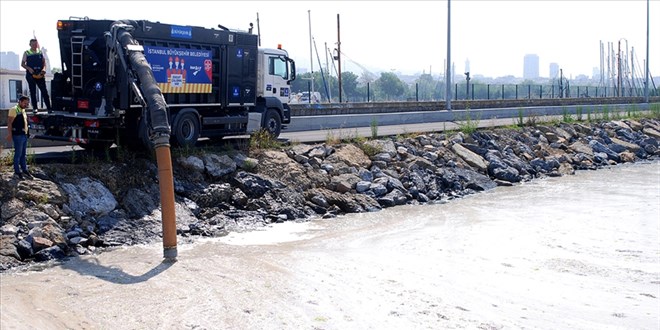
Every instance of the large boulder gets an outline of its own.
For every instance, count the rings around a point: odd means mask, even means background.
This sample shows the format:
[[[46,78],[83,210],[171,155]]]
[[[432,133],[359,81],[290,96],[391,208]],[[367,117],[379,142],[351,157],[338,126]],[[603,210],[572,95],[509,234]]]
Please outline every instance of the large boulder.
[[[66,193],[68,197],[68,208],[72,211],[81,213],[87,215],[103,215],[108,213],[115,209],[118,204],[112,193],[100,182],[87,177],[84,177],[73,183],[62,183],[61,187]]]
[[[464,160],[466,163],[475,168],[479,171],[483,173],[487,173],[487,166],[486,162],[482,157],[459,144],[455,144],[451,147],[455,154]]]
[[[334,153],[326,158],[326,161],[333,163],[341,162],[351,167],[362,168],[369,168],[371,165],[371,161],[367,155],[358,147],[352,144],[348,144],[340,147],[336,148]]]

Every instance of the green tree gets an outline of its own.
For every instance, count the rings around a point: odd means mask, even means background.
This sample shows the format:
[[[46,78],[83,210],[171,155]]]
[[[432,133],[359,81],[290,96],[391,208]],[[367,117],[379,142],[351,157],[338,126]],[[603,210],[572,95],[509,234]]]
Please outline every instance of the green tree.
[[[393,73],[389,72],[382,72],[380,78],[376,80],[377,91],[377,95],[381,98],[388,101],[391,100],[401,100],[407,90],[407,86]]]
[[[307,72],[302,74],[297,75],[296,79],[291,83],[291,89],[292,93],[297,93],[301,92],[308,91],[308,84],[312,81],[310,80],[311,74],[312,73]]]
[[[372,73],[367,71],[363,71],[358,81],[361,86],[365,86],[372,83],[376,80],[376,78]]]
[[[342,91],[343,89],[342,97],[342,101],[357,101],[361,99],[360,95],[358,93],[358,76],[352,72],[342,72]]]
[[[416,79],[417,89],[418,96],[420,101],[425,100],[431,100],[435,97],[433,96],[436,83],[431,74],[422,74]],[[413,97],[415,97],[415,91],[413,88]]]

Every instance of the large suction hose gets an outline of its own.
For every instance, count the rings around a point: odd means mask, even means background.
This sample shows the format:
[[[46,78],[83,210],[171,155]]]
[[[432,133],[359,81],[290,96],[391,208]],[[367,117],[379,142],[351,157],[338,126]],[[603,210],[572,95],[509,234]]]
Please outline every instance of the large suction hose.
[[[152,70],[142,51],[131,51],[132,46],[138,45],[129,31],[137,27],[137,23],[130,21],[116,21],[111,28],[123,50],[128,50],[128,56],[129,68],[136,74],[138,81],[138,85],[147,107],[145,122],[148,126],[150,132],[149,137],[155,149],[157,160],[162,216],[163,242],[163,253],[165,259],[176,259],[177,253],[176,220],[172,163],[169,143],[171,131],[168,120],[167,105],[154,77]]]

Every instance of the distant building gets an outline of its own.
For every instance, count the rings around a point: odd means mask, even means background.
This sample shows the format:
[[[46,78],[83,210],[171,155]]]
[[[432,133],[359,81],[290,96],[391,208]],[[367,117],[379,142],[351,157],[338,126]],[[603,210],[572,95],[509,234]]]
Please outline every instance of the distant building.
[[[523,79],[535,79],[539,78],[539,56],[535,54],[528,54],[524,56],[524,60]]]
[[[0,109],[8,109],[13,106],[18,102],[18,98],[22,95],[30,96],[27,82],[25,79],[25,71],[21,70],[16,70],[0,69]],[[54,75],[51,74],[46,74],[45,78],[47,88],[50,92],[51,81]],[[40,107],[44,106],[41,97],[41,91],[37,88],[37,94],[38,102]]]
[[[553,62],[549,64],[549,78],[551,79],[555,79],[559,78],[559,66],[558,64]]]
[[[0,68],[2,69],[13,70],[19,70],[19,55],[13,52],[9,51],[10,52],[0,52]]]

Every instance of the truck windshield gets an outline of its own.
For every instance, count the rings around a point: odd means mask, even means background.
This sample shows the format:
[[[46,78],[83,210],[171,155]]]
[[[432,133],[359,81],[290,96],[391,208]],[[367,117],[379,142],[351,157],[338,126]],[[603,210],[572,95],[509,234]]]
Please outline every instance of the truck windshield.
[[[287,62],[283,59],[280,57],[269,57],[269,74],[279,76],[286,80],[288,77]]]

